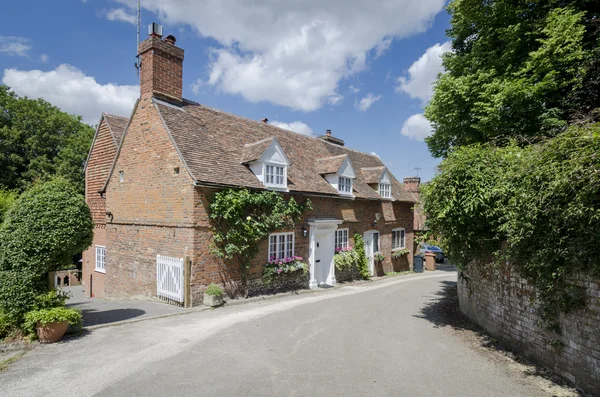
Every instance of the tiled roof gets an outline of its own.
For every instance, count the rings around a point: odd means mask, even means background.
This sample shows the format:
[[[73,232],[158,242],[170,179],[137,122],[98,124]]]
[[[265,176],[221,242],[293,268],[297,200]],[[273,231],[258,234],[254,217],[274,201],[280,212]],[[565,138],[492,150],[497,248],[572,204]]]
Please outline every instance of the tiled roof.
[[[129,121],[129,119],[125,117],[117,116],[104,113],[104,118],[108,126],[116,146],[117,147],[119,146],[124,134],[126,128]]]
[[[347,157],[347,153],[342,155],[334,156],[330,157],[317,159],[317,165],[318,173],[322,175],[325,174],[330,174],[337,173],[344,161]]]
[[[288,168],[288,188],[290,192],[299,192],[323,194],[339,196],[338,192],[319,173],[319,163],[316,159],[347,155],[355,169],[370,167],[383,167],[381,160],[377,157],[326,142],[322,140],[286,130],[264,123],[247,119],[217,110],[186,100],[179,106],[155,100],[155,105],[163,120],[193,179],[200,184],[223,186],[239,186],[253,188],[265,188],[244,162],[257,155],[251,147],[264,145],[258,141],[266,140],[270,145],[270,138],[276,137],[291,164]],[[369,199],[382,199],[365,181],[360,171],[353,185],[355,197]],[[414,202],[414,197],[390,174],[392,181],[392,194],[395,199],[403,201]]]
[[[371,184],[379,183],[380,180],[383,172],[386,168],[385,166],[379,166],[377,167],[370,167],[362,168],[361,170],[363,174],[363,177],[366,183]]]
[[[244,145],[242,152],[241,163],[246,164],[259,159],[268,147],[270,146],[274,139],[274,137],[263,139],[253,143]]]

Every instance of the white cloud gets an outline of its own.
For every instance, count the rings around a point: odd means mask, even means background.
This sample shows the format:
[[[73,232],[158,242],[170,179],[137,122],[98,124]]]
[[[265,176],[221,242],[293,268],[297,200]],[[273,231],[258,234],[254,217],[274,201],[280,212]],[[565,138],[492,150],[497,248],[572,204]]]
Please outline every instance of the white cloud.
[[[438,74],[443,72],[442,55],[451,50],[451,45],[449,41],[442,44],[439,43],[427,49],[423,55],[408,68],[407,77],[398,77],[396,91],[406,93],[412,98],[420,99],[424,105],[431,99],[433,91],[433,84]]]
[[[365,111],[369,109],[374,103],[381,99],[381,95],[374,96],[373,94],[369,93],[364,97],[360,100],[361,101],[355,103],[355,107],[361,111]]]
[[[2,53],[13,56],[27,56],[29,51],[32,47],[29,39],[21,37],[13,36],[0,36],[0,53]]]
[[[432,133],[431,126],[430,122],[425,118],[423,114],[414,114],[407,119],[404,123],[401,130],[401,134],[415,140],[422,141]]]
[[[352,85],[351,85],[348,87],[350,91],[354,93],[358,93],[360,90],[359,88],[355,87]]]
[[[125,9],[120,8],[114,9],[109,10],[106,14],[106,18],[111,21],[120,21],[128,23],[135,25],[137,24],[137,16],[134,14],[129,14]]]
[[[304,135],[311,136],[315,135],[313,131],[309,126],[304,123],[299,121],[295,121],[290,123],[286,123],[277,121],[273,121],[269,123],[280,128],[281,128],[299,133]]]
[[[49,58],[50,57],[46,54],[41,54],[40,56],[40,60],[43,64],[44,63],[48,62]]]
[[[376,7],[362,0],[331,0],[327,1],[307,0],[282,1],[278,0],[237,0],[203,1],[145,0],[142,6],[157,14],[168,26],[189,25],[201,36],[214,38],[218,44],[211,49],[207,83],[225,93],[239,95],[251,102],[266,101],[304,111],[316,110],[339,95],[338,86],[341,79],[354,75],[367,67],[372,53],[381,54],[393,40],[426,31],[435,15],[442,10],[446,0],[387,0],[385,7]],[[129,7],[135,6],[135,0],[118,0]]]
[[[105,112],[128,117],[139,94],[139,88],[135,86],[122,86],[110,83],[106,84],[99,84],[93,77],[87,76],[80,70],[67,64],[59,65],[55,70],[48,71],[34,70],[24,71],[13,69],[5,69],[2,82],[10,87],[19,95],[34,98],[42,98],[69,113],[82,116],[85,123],[92,124],[96,123],[100,116],[100,112]]]
[[[337,94],[328,97],[328,103],[331,105],[336,105],[342,101],[344,96]]]

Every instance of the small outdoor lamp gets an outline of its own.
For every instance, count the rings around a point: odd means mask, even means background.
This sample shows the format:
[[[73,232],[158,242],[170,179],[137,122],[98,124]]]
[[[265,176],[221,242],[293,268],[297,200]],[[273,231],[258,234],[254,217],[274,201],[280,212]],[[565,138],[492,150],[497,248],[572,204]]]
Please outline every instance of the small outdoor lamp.
[[[301,230],[302,234],[303,237],[307,237],[308,233],[307,229],[303,226]]]
[[[380,213],[376,213],[375,215],[375,219],[372,224],[373,227],[376,227],[381,217],[381,214]]]

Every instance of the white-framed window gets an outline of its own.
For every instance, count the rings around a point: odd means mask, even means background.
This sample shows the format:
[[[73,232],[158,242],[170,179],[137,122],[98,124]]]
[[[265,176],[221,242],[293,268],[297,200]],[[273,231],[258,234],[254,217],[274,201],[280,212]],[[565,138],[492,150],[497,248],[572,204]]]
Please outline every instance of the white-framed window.
[[[276,165],[266,164],[265,167],[265,173],[264,177],[265,185],[270,186],[277,186],[286,187],[286,177],[285,166],[280,165]]]
[[[95,267],[95,271],[103,273],[105,273],[105,267],[106,251],[106,247],[102,246],[96,246],[96,254]]]
[[[335,232],[335,248],[336,250],[346,248],[349,246],[349,238],[348,240],[349,233],[349,229],[345,228],[346,229],[337,229]]]
[[[294,232],[286,232],[284,233],[274,233],[269,236],[269,252],[268,257],[270,261],[273,258],[277,259],[281,259],[290,257],[294,255]]]
[[[381,197],[386,198],[391,198],[391,184],[385,183],[379,183],[379,193]]]
[[[352,179],[347,177],[340,176],[338,182],[338,191],[343,194],[352,194]]]
[[[397,228],[392,230],[392,248],[393,250],[398,249],[402,249],[406,248],[405,237],[405,229],[403,228]]]

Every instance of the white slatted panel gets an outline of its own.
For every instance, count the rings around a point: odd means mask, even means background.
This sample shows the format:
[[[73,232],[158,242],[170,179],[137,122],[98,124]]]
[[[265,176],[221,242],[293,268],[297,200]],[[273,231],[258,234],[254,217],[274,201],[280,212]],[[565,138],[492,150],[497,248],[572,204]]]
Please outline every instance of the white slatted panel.
[[[184,259],[159,255],[157,255],[157,295],[166,298],[179,302],[184,302]]]

